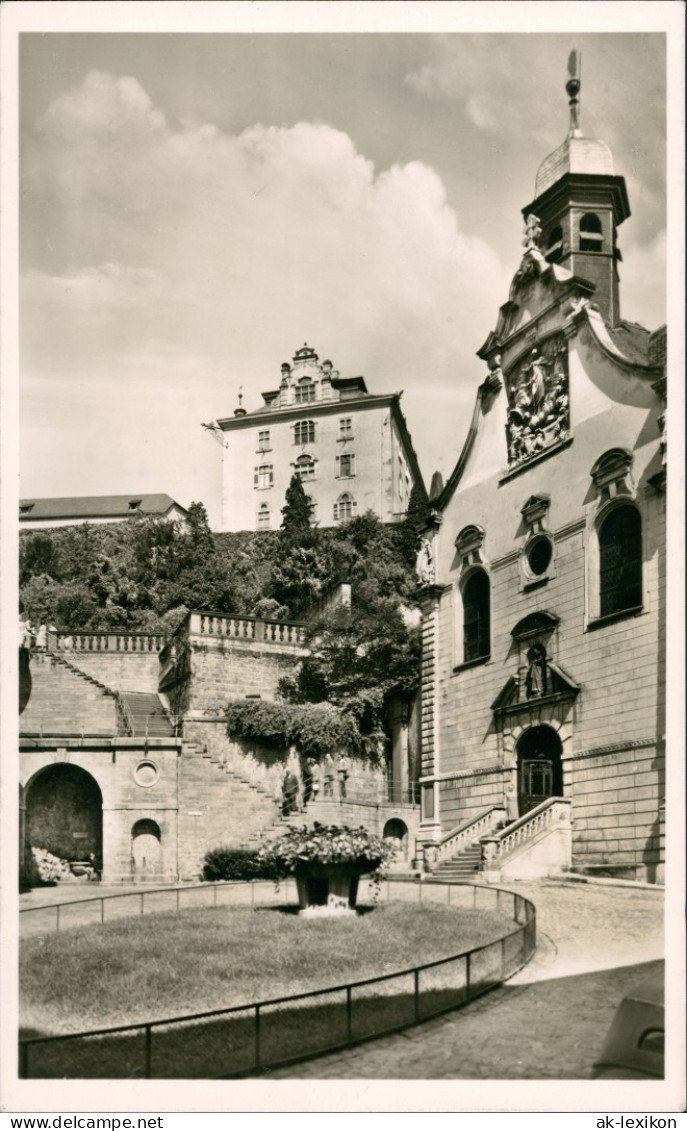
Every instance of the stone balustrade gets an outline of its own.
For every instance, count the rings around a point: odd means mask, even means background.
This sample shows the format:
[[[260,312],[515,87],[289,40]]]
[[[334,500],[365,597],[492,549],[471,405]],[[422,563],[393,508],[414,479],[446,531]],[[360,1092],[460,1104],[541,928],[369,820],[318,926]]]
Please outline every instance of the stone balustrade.
[[[570,799],[556,798],[549,798],[544,801],[504,829],[489,836],[480,837],[482,845],[493,845],[493,849],[488,855],[493,858],[501,859],[509,855],[521,845],[536,838],[541,833],[561,823],[570,823]]]
[[[90,632],[72,632],[61,630],[48,633],[48,651],[67,652],[139,653],[159,653],[164,646],[167,638],[164,634],[139,632],[118,633]]]
[[[495,804],[474,817],[469,819],[446,834],[435,848],[434,859],[437,864],[456,855],[465,848],[474,843],[493,831],[498,823],[504,819],[506,815],[505,807]]]
[[[480,838],[483,859],[482,870],[486,880],[492,882],[503,875],[513,878],[531,878],[565,870],[571,864],[571,801],[566,798],[548,798],[501,831]]]
[[[224,615],[201,612],[192,612],[187,619],[186,630],[189,636],[198,636],[216,639],[228,639],[271,643],[298,646],[304,646],[306,629],[304,625],[296,622],[278,621],[246,616]]]

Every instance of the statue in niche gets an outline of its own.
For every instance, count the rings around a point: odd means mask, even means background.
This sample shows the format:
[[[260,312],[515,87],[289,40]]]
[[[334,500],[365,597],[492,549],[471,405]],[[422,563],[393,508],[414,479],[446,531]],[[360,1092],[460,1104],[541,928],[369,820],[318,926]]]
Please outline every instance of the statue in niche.
[[[535,347],[509,372],[506,384],[509,406],[507,420],[507,441],[509,466],[513,466],[537,454],[566,436],[569,430],[569,408],[567,362],[567,346],[562,335],[556,335],[539,348]]]
[[[420,583],[424,585],[433,584],[435,580],[435,564],[431,545],[427,538],[420,537],[420,545],[416,561],[416,574]]]
[[[545,646],[541,643],[535,643],[527,652],[528,669],[525,682],[527,699],[541,698],[547,691],[547,656]]]

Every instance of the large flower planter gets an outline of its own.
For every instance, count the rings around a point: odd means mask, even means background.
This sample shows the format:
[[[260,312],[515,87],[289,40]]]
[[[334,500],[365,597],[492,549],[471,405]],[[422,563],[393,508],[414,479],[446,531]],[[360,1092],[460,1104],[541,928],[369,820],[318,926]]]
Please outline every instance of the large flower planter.
[[[348,864],[318,865],[314,864],[305,871],[296,874],[296,879],[300,910],[304,912],[318,908],[322,914],[326,910],[331,914],[352,912],[356,907],[359,876],[358,871]]]

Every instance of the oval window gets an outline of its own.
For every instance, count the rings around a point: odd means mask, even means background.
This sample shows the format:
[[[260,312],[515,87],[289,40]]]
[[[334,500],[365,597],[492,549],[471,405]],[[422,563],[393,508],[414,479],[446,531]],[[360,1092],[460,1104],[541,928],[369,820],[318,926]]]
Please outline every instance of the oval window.
[[[552,559],[553,549],[551,541],[545,537],[541,537],[534,540],[527,548],[527,560],[530,572],[537,577],[543,575],[548,569]]]

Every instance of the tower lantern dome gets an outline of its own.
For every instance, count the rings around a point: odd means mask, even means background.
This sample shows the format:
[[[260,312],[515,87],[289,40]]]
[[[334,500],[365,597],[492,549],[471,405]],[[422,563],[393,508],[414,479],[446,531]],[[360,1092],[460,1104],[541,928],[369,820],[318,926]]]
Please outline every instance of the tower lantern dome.
[[[631,215],[624,178],[615,174],[612,152],[604,141],[585,137],[580,127],[579,94],[581,87],[581,60],[579,51],[573,51],[569,57],[566,89],[570,97],[570,124],[567,138],[539,165],[535,185],[535,199],[522,210],[524,218],[536,217],[542,232],[537,247],[549,262],[558,262],[576,275],[592,283],[595,288],[593,301],[612,327],[620,322],[618,262],[622,257],[616,243],[617,227]]]

